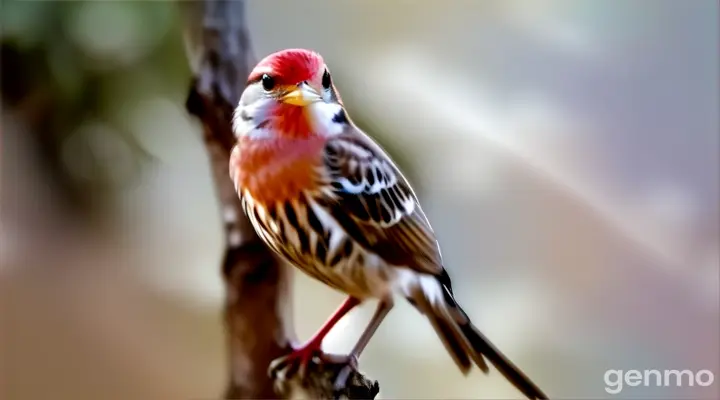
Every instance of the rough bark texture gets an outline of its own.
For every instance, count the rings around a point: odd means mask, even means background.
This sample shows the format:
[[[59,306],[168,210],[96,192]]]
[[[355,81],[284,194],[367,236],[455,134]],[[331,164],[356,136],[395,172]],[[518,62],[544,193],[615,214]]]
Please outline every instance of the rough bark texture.
[[[206,0],[180,3],[184,9],[187,51],[194,75],[186,105],[189,112],[202,120],[205,142],[224,219],[226,244],[222,270],[226,286],[226,297],[224,316],[227,332],[229,369],[229,384],[225,394],[225,398],[374,398],[379,391],[378,384],[353,371],[339,389],[334,383],[343,365],[325,364],[312,364],[305,380],[287,376],[281,371],[271,377],[267,370],[272,361],[288,353],[294,336],[290,290],[290,267],[286,266],[261,242],[245,217],[228,172],[229,155],[235,140],[231,127],[232,112],[245,86],[245,80],[256,61],[251,47],[249,33],[245,24],[243,1]]]

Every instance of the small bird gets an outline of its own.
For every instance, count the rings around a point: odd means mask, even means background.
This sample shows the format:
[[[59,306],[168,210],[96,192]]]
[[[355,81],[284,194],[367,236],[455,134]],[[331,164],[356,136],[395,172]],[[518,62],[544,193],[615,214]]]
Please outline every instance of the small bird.
[[[229,170],[244,209],[258,235],[269,247],[308,275],[348,295],[347,299],[310,340],[287,356],[286,361],[306,366],[314,356],[325,357],[320,348],[324,337],[345,314],[367,299],[379,299],[376,312],[347,359],[356,360],[392,307],[394,294],[403,297],[425,315],[462,373],[467,375],[474,364],[487,374],[486,358],[528,399],[547,399],[546,395],[477,329],[455,299],[449,274],[444,267],[439,246],[432,229],[411,186],[385,151],[351,121],[324,61],[318,53],[303,49],[287,49],[272,54],[260,61],[250,74],[232,121],[237,142],[231,154]]]

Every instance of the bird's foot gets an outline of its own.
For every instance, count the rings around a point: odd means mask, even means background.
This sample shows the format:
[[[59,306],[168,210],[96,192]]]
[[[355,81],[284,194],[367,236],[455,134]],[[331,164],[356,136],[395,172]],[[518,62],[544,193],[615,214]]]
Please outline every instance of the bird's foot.
[[[322,352],[319,345],[316,345],[312,342],[292,350],[288,355],[279,358],[273,361],[270,366],[270,376],[275,377],[282,371],[288,378],[298,373],[300,374],[301,378],[305,376],[308,366],[316,356],[320,356]]]
[[[287,379],[293,376],[297,373],[302,380],[306,376],[308,368],[311,363],[319,361],[320,363],[331,364],[347,364],[350,360],[350,356],[325,353],[321,350],[321,343],[313,341],[311,341],[306,344],[298,348],[294,348],[290,354],[275,360],[270,364],[269,372],[271,377],[275,378],[282,372]]]

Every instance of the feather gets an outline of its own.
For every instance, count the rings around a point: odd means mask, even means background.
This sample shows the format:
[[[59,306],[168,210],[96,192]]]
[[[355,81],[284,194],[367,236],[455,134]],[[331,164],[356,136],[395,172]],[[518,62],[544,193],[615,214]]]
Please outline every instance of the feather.
[[[389,264],[435,275],[441,275],[443,271],[439,249],[432,229],[410,185],[382,148],[360,131],[352,131],[329,138],[325,146],[324,171],[333,195],[316,199],[337,221],[354,241],[367,250],[377,255]]]

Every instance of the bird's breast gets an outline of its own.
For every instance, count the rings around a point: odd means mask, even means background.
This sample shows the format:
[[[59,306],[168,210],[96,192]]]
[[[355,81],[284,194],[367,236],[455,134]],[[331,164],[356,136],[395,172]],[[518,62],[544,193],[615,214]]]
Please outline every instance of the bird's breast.
[[[318,168],[322,163],[324,140],[320,137],[301,139],[240,139],[232,152],[230,162],[230,173],[238,192],[242,196],[247,192],[255,201],[265,205],[281,204],[299,198],[303,192],[314,190],[318,184]]]

